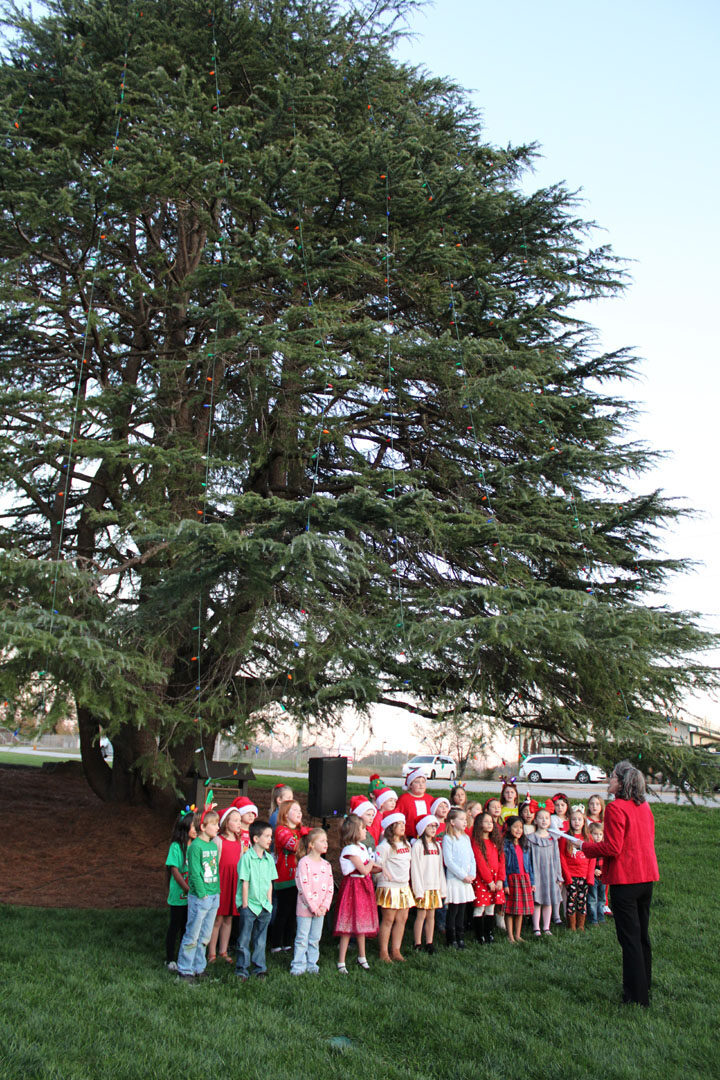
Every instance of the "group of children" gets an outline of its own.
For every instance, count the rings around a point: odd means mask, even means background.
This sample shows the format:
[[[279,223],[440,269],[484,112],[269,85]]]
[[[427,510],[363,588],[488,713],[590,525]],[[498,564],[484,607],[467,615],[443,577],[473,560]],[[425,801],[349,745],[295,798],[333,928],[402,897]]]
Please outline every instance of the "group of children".
[[[516,783],[505,781],[499,797],[469,804],[463,785],[455,785],[449,799],[426,793],[426,777],[417,769],[407,776],[405,793],[399,795],[373,778],[369,796],[354,796],[342,824],[339,876],[333,929],[339,943],[337,971],[347,975],[347,948],[354,937],[359,968],[368,970],[366,939],[377,937],[381,963],[403,962],[402,945],[409,913],[414,908],[413,949],[435,952],[435,930],[443,934],[446,946],[463,950],[470,927],[479,944],[492,944],[498,927],[506,931],[510,943],[522,942],[523,918],[530,916],[533,936],[552,935],[551,924],[560,924],[562,905],[569,930],[584,930],[586,923],[604,922],[607,907],[600,860],[586,858],[572,838],[602,840],[604,804],[599,795],[590,796],[587,807],[571,804],[561,791],[541,805],[528,795],[521,804]],[[270,820],[259,820],[257,805],[241,796],[222,812],[186,807],[176,822],[167,859],[170,919],[166,940],[166,966],[189,982],[207,977],[206,964],[233,962],[239,979],[267,976],[266,944],[272,952],[293,951],[290,974],[318,973],[319,941],[336,892],[325,829],[304,827],[301,808],[287,784],[274,787]],[[233,929],[236,935],[236,959],[229,952]]]

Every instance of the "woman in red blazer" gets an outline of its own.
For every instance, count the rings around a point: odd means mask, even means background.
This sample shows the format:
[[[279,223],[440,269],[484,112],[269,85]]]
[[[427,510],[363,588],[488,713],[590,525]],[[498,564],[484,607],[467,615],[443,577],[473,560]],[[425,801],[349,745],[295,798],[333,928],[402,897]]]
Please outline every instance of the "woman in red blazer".
[[[635,1003],[648,1007],[651,981],[651,948],[648,930],[653,884],[659,877],[654,841],[654,819],[646,799],[646,789],[644,775],[628,761],[622,761],[615,766],[608,785],[608,793],[616,798],[606,806],[603,841],[584,841],[581,852],[589,857],[603,857],[602,881],[610,886],[611,905],[618,939],[623,955],[623,1004]]]

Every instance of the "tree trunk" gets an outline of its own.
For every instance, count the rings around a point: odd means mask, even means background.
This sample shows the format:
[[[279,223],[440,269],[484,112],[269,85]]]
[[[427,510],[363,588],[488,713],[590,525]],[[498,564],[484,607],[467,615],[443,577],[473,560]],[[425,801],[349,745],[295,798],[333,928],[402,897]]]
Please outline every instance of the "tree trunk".
[[[125,725],[112,735],[113,758],[112,767],[104,760],[99,742],[100,722],[87,708],[78,707],[77,712],[83,770],[90,787],[101,800],[109,802],[138,804],[148,800],[141,780],[132,765],[137,756],[133,737],[135,733],[129,725]]]
[[[111,770],[103,758],[99,741],[99,725],[88,709],[77,707],[77,714],[82,762],[84,772],[88,783],[97,796],[103,801],[107,801],[111,798],[112,776]]]

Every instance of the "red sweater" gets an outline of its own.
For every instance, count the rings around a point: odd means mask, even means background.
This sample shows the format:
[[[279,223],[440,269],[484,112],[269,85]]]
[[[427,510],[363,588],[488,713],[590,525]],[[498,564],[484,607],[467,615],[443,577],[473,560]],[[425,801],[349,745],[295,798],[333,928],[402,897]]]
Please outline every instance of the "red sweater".
[[[482,857],[479,846],[476,841],[472,840],[472,847],[476,865],[477,879],[487,885],[492,881],[504,882],[506,875],[504,851],[499,851],[493,842],[488,839],[483,839],[485,859]]]
[[[647,802],[638,805],[629,800],[616,799],[607,805],[604,820],[604,839],[598,842],[588,841],[583,843],[582,850],[585,855],[591,857],[603,856],[603,872],[602,881],[607,884],[635,884],[660,880],[654,845],[654,818]]]
[[[405,834],[408,839],[416,838],[416,823],[424,816],[428,815],[434,798],[431,794],[427,793],[422,796],[415,796],[408,792],[404,792],[400,797],[394,812],[404,814],[406,819],[405,828]],[[424,804],[425,809],[421,810]]]
[[[582,849],[578,848],[565,840],[559,840],[559,847],[560,860],[564,881],[567,886],[571,883],[572,878],[584,878],[589,885],[595,883],[595,870],[596,862],[594,858],[588,858]]]
[[[297,867],[297,852],[299,839],[302,832],[300,828],[292,829],[286,826],[278,826],[275,831],[274,841],[276,853],[277,877],[275,888],[288,887],[293,884]]]

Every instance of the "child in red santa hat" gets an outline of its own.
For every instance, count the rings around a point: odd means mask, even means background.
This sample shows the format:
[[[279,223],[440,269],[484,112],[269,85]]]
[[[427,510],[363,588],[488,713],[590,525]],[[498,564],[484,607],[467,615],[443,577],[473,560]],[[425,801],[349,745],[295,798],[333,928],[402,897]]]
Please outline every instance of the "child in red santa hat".
[[[362,820],[366,830],[365,844],[370,851],[374,850],[378,842],[381,827],[379,821],[377,833],[375,827],[375,822],[380,816],[372,802],[364,795],[353,795],[351,799],[349,812]]]
[[[381,820],[384,815],[394,812],[397,806],[398,796],[394,790],[388,787],[383,787],[377,789],[373,794],[373,798],[378,814],[376,820],[381,832]]]
[[[251,844],[249,832],[250,827],[257,818],[259,813],[257,805],[248,797],[242,796],[234,799],[231,805],[239,811],[241,820],[241,828],[239,834],[239,838],[242,848],[243,855],[250,848]]]
[[[396,809],[396,813],[402,813],[405,819],[405,831],[408,839],[414,839],[416,835],[416,824],[418,820],[430,813],[430,808],[434,800],[432,796],[426,792],[427,778],[420,768],[411,771],[407,774],[405,785],[407,790],[399,798]]]
[[[439,823],[438,818],[431,814],[419,820],[417,826],[418,837],[412,845],[411,860],[411,885],[417,909],[414,927],[414,949],[419,952],[422,948],[422,937],[425,932],[426,951],[431,954],[435,951],[433,943],[436,911],[441,910],[446,894],[446,883],[441,848],[437,838]]]
[[[409,909],[416,905],[410,886],[411,847],[405,833],[405,819],[403,814],[397,811],[383,818],[384,836],[375,853],[376,864],[381,868],[377,881],[377,905],[382,911],[382,920],[379,930],[379,957],[382,962],[404,961],[401,946]],[[387,949],[391,941],[391,954]]]
[[[239,913],[236,905],[236,898],[238,879],[238,863],[244,851],[242,840],[242,809],[232,804],[221,814],[218,833],[214,841],[220,852],[219,864],[220,896],[218,909],[207,950],[207,963],[213,963],[217,956],[229,963],[235,962],[228,952],[233,917],[237,917]],[[255,816],[252,820],[257,816],[257,808],[246,799],[246,803],[251,805]]]
[[[437,833],[439,839],[444,832],[446,827],[446,820],[451,807],[450,800],[443,796],[434,800],[430,808],[430,813],[437,818],[438,822]]]

